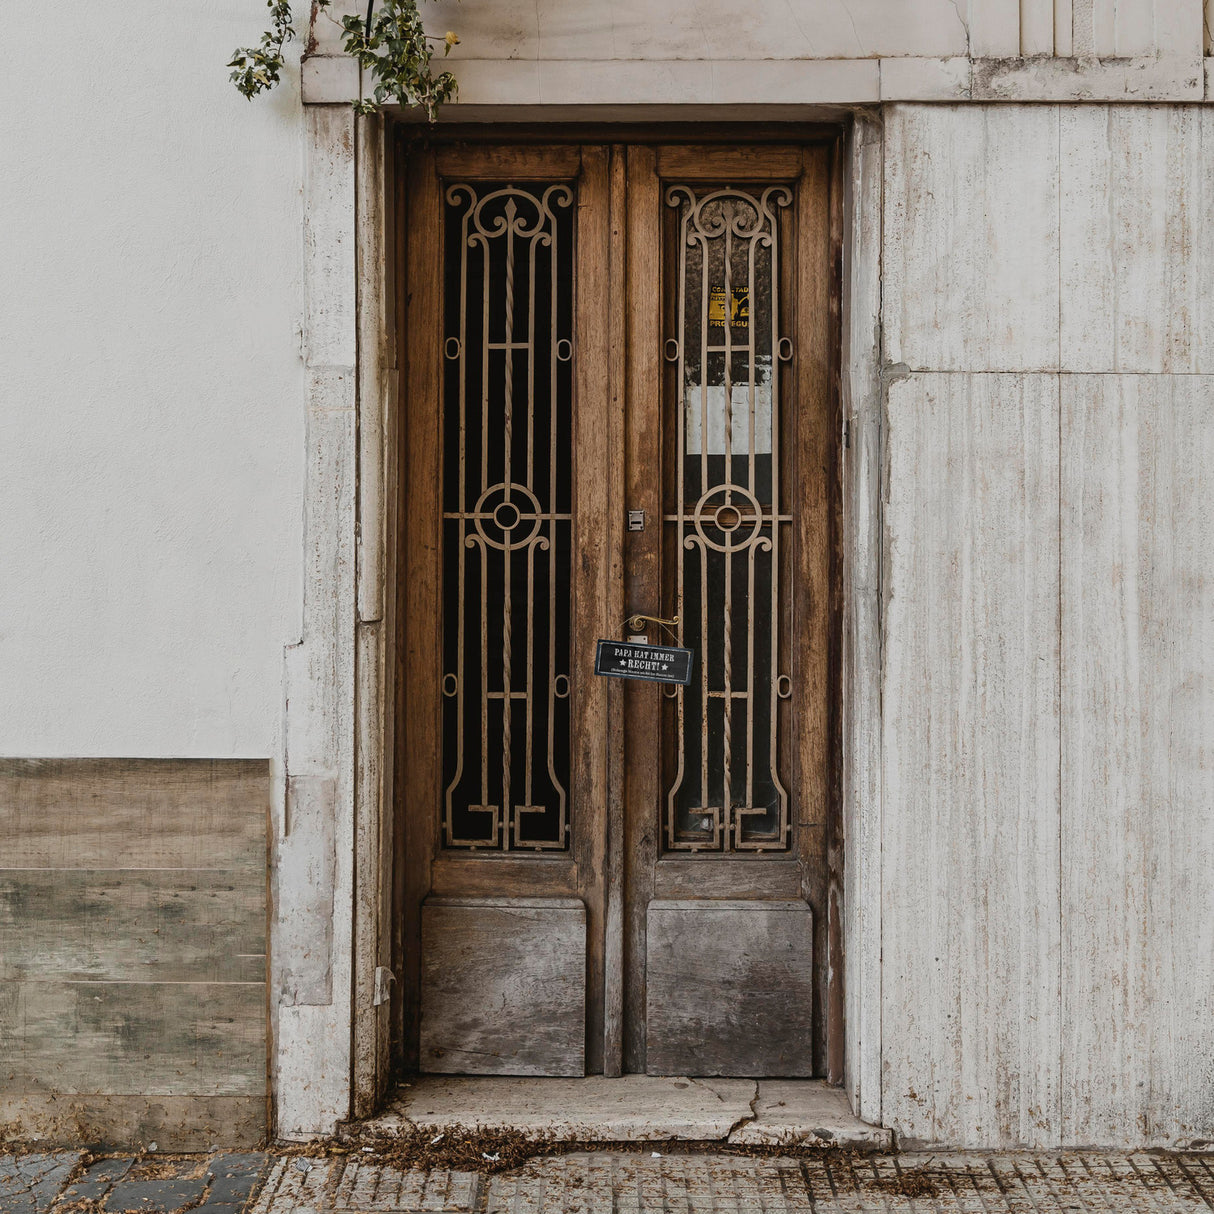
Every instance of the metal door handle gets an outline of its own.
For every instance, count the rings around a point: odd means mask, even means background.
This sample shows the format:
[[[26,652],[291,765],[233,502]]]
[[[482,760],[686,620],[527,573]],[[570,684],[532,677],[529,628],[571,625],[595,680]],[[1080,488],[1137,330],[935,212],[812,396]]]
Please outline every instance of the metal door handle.
[[[635,631],[640,631],[646,622],[672,627],[677,627],[680,621],[678,616],[668,619],[641,614],[635,614],[626,619],[626,628]]]

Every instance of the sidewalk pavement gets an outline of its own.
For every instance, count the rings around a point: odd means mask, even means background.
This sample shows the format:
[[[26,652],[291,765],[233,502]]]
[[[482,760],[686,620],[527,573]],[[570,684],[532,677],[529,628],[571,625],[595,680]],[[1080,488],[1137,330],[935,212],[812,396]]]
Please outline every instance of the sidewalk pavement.
[[[404,1171],[360,1154],[332,1157],[304,1154],[230,1153],[169,1159],[147,1156],[93,1160],[82,1151],[0,1156],[0,1214],[308,1214],[682,1214],[1042,1214],[1119,1214],[1130,1211],[1165,1214],[1214,1211],[1214,1155],[1065,1153],[851,1155],[832,1151],[802,1158],[603,1150],[532,1159],[517,1170],[490,1176],[445,1170]]]

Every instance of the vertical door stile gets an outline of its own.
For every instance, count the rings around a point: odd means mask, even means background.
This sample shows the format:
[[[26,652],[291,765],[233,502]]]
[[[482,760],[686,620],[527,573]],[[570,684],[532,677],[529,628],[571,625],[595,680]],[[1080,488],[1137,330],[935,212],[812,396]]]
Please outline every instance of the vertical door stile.
[[[406,183],[406,203],[411,234],[406,271],[409,316],[407,338],[407,441],[402,445],[405,516],[411,540],[405,548],[402,622],[408,631],[399,651],[403,656],[401,687],[437,689],[441,679],[440,613],[435,609],[442,596],[439,556],[441,545],[441,505],[434,487],[439,483],[441,430],[439,355],[442,339],[442,196],[433,156],[417,149],[409,155]],[[436,807],[441,799],[440,725],[436,695],[416,697],[408,712],[401,711],[404,762],[400,764],[404,797],[403,874],[406,893],[403,910],[404,1059],[406,1066],[416,1067],[421,981],[420,906],[429,888],[436,827],[434,812],[419,812],[420,807]]]
[[[796,336],[795,439],[797,496],[794,578],[802,591],[794,600],[793,628],[795,685],[802,693],[795,698],[796,765],[804,897],[812,905],[816,922],[814,957],[814,1061],[817,1074],[826,1072],[827,992],[831,982],[826,903],[829,880],[827,852],[835,754],[832,674],[838,675],[831,582],[831,553],[836,542],[834,522],[836,441],[830,369],[834,363],[830,326],[830,154],[825,147],[807,150],[798,206],[795,297]]]
[[[607,542],[608,564],[607,592],[608,630],[599,635],[616,636],[624,620],[623,570],[624,468],[624,430],[626,393],[627,225],[627,173],[626,148],[616,144],[610,151],[610,228],[608,304],[609,308],[608,409],[605,428],[608,441],[608,457],[601,470],[607,483]],[[624,970],[624,766],[623,687],[617,680],[608,680],[607,728],[606,905],[604,960],[604,1076],[621,1075],[623,1062]]]
[[[644,511],[644,529],[625,533],[625,611],[647,613],[662,602],[662,568],[664,445],[661,411],[663,390],[661,198],[654,148],[635,145],[628,150],[627,351],[627,435],[625,447],[625,508]],[[645,1071],[645,911],[653,895],[661,809],[661,692],[644,685],[624,684],[624,734],[629,748],[625,770],[625,996],[624,1069],[629,1072]]]
[[[843,272],[842,262],[846,156],[841,138],[833,145],[830,163],[829,238],[826,259],[830,266],[826,332],[821,336],[829,353],[828,402],[823,460],[827,483],[827,499],[822,508],[828,521],[829,667],[827,705],[830,724],[826,757],[829,773],[827,784],[827,922],[826,939],[828,984],[826,992],[825,1065],[827,1081],[842,1086],[845,1060],[843,924],[844,872],[842,806],[843,652],[841,623],[843,615],[843,547],[841,504],[843,499],[842,312]]]
[[[605,370],[609,359],[609,305],[610,193],[609,152],[602,146],[582,147],[577,219],[574,450],[574,613],[573,634],[576,639],[610,635],[612,600],[609,583],[612,565],[607,468],[612,457],[608,424],[612,403]],[[601,823],[608,801],[608,681],[587,676],[584,653],[577,653],[579,675],[573,690],[573,728],[572,779],[574,798],[582,813],[595,816],[573,835],[579,894],[587,906],[586,1069],[590,1074],[604,1070],[604,953],[606,894],[606,838]]]
[[[409,158],[399,130],[395,132],[393,142],[394,289],[393,293],[396,372],[390,425],[395,456],[394,506],[388,541],[394,551],[394,592],[386,596],[391,607],[392,661],[385,677],[390,680],[393,702],[392,735],[392,875],[390,969],[398,980],[390,984],[390,1047],[393,1069],[408,1058],[410,1052],[406,1030],[406,1005],[409,995],[405,982],[407,949],[406,906],[411,894],[407,881],[405,846],[408,827],[407,769],[403,761],[409,716],[406,711],[407,695],[406,591],[403,584],[409,561],[402,520],[406,517],[407,453],[409,432],[407,391],[409,350],[405,325],[409,289],[407,252],[409,248],[408,174]]]

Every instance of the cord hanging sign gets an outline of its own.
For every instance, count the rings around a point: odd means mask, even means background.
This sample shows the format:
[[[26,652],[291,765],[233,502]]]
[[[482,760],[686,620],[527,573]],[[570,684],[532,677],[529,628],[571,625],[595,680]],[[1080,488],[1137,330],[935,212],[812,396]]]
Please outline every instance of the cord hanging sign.
[[[646,636],[631,635],[627,641],[601,640],[597,642],[595,668],[596,675],[682,685],[690,684],[694,654],[692,650],[670,645],[650,645]],[[626,621],[626,627],[634,633],[639,632],[648,622],[667,628],[673,634],[679,622],[678,617],[668,620],[657,617],[635,614]]]
[[[694,651],[683,648],[599,639],[596,647],[595,673],[602,676],[686,685],[691,681]]]

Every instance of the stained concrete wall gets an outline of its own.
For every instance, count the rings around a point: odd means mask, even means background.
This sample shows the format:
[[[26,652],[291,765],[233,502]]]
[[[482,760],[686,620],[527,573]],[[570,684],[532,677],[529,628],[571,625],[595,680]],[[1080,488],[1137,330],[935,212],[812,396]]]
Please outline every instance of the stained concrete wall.
[[[673,106],[795,106],[905,100],[1202,100],[1208,93],[1202,54],[1209,54],[1209,20],[1203,20],[1203,0],[855,0],[739,5],[729,0],[671,0],[658,6],[634,0],[608,7],[565,0],[503,5],[490,0],[439,0],[422,8],[430,30],[457,30],[463,42],[447,63],[458,77],[462,109],[511,105],[543,109],[565,106]],[[305,96],[315,102],[344,100],[358,92],[358,69],[340,57],[339,10],[359,8],[352,0],[337,0],[333,10],[319,14],[313,26],[312,58],[305,73]]]
[[[896,107],[885,113],[882,353],[886,372],[880,875],[880,1112],[903,1137],[965,1145],[1177,1145],[1214,1137],[1214,757],[1214,328],[1206,251],[1214,215],[1214,114],[1199,107]]]

